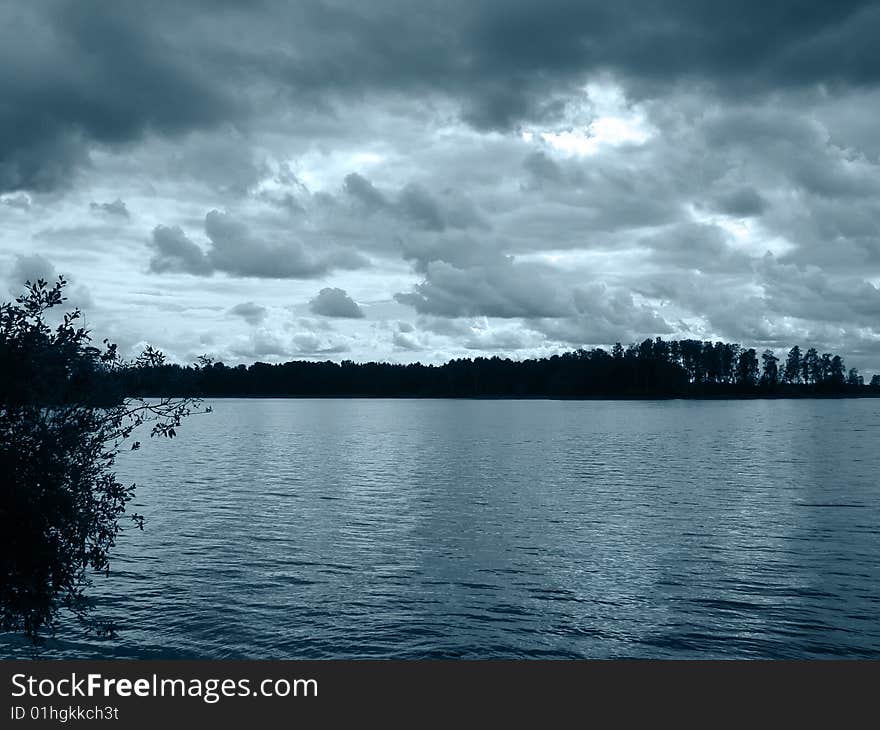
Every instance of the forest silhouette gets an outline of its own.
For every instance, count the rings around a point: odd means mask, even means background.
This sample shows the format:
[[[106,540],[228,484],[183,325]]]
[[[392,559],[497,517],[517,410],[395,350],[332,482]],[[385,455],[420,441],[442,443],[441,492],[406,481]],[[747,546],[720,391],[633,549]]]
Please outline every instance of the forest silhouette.
[[[113,376],[123,378],[122,388],[132,396],[272,397],[522,397],[580,398],[757,397],[880,396],[880,376],[875,375],[868,386],[855,368],[847,370],[841,356],[793,346],[782,362],[770,349],[759,355],[755,349],[734,344],[693,340],[665,341],[658,337],[625,347],[617,343],[610,352],[602,348],[582,349],[541,359],[514,360],[497,357],[453,360],[441,365],[309,361],[229,366],[203,357],[195,367],[164,363],[121,371]]]

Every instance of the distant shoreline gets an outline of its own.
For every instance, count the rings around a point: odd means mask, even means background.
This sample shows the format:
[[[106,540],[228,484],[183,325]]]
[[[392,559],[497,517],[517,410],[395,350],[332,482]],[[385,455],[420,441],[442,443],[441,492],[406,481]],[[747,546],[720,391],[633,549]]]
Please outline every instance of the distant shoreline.
[[[148,399],[193,397],[205,400],[364,400],[462,400],[487,401],[510,400],[597,401],[661,401],[684,400],[688,401],[753,400],[829,400],[852,399],[873,399],[880,398],[880,393],[853,393],[817,394],[800,395],[793,394],[687,395],[600,395],[578,396],[542,395],[390,395],[361,394],[341,395],[242,394],[238,395],[225,394],[221,395],[194,394],[186,396],[181,394],[167,395],[152,394],[148,395],[128,396]]]
[[[117,391],[129,394],[162,393],[185,397],[366,398],[617,400],[719,399],[880,397],[880,373],[867,382],[855,367],[847,369],[841,357],[809,348],[803,354],[796,344],[782,361],[769,349],[759,356],[756,350],[731,343],[686,340],[666,342],[659,338],[625,347],[617,343],[610,353],[600,348],[583,349],[539,359],[515,360],[498,358],[454,359],[440,365],[414,363],[307,361],[303,360],[272,364],[261,362],[231,367],[205,356],[190,367],[156,361],[147,366],[129,367],[114,373]]]

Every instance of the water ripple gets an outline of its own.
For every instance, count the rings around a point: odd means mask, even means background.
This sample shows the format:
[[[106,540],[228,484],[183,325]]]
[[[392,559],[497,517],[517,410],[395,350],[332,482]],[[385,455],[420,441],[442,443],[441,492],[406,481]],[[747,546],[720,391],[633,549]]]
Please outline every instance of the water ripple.
[[[135,509],[147,517],[146,530],[123,533],[109,579],[95,578],[98,617],[117,624],[117,637],[101,640],[71,624],[43,648],[43,657],[174,658],[555,658],[606,657],[880,658],[880,495],[879,402],[870,400],[705,402],[383,401],[360,400],[216,401],[213,416],[192,420],[171,443],[150,440],[120,461],[121,477],[140,485]],[[3,656],[28,656],[30,650],[14,637],[0,637]]]

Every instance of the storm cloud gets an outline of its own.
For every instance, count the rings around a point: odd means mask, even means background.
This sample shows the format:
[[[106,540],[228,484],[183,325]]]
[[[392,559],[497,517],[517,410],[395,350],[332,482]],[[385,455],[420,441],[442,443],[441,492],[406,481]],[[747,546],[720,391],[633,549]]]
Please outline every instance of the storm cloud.
[[[179,227],[158,226],[153,230],[152,243],[155,253],[150,263],[150,269],[155,272],[177,271],[197,275],[209,275],[217,271],[234,276],[265,278],[310,278],[326,273],[334,268],[355,269],[367,265],[366,258],[355,252],[328,246],[328,250],[313,252],[308,250],[296,239],[286,232],[265,239],[254,235],[245,224],[226,213],[212,210],[205,217],[204,230],[209,242],[206,251],[191,241]]]
[[[641,97],[678,83],[703,84],[724,95],[764,94],[822,84],[832,88],[868,86],[880,79],[880,64],[874,46],[880,11],[875,3],[854,0],[831,3],[784,0],[723,6],[688,0],[626,2],[494,0],[411,3],[383,0],[364,5],[313,1],[301,3],[265,2],[254,8],[229,4],[156,2],[148,8],[127,4],[61,0],[8,6],[0,32],[0,60],[6,69],[0,87],[5,103],[0,114],[0,187],[46,189],[65,183],[78,166],[88,164],[90,143],[118,146],[152,133],[173,136],[227,122],[246,122],[261,112],[244,91],[250,87],[277,91],[299,105],[370,94],[411,93],[451,99],[463,120],[480,129],[509,129],[521,123],[559,115],[569,95],[593,74],[616,73]]]
[[[322,316],[354,319],[363,318],[364,314],[356,302],[351,299],[344,290],[337,288],[324,287],[309,303],[309,307],[312,312]]]
[[[262,323],[266,316],[267,312],[265,307],[258,305],[253,302],[244,302],[233,307],[229,310],[231,314],[240,317],[250,324],[255,325]]]
[[[0,266],[8,283],[25,272],[63,273],[96,294],[89,322],[104,336],[134,345],[148,338],[182,361],[204,342],[214,356],[233,361],[345,355],[361,359],[438,360],[480,351],[521,357],[653,336],[719,338],[778,349],[794,343],[851,354],[853,366],[880,368],[880,133],[880,56],[874,49],[880,21],[877,3],[786,0],[740,3],[483,0],[262,2],[251,4],[158,1],[148,4],[51,0],[38,3],[7,3],[0,12]]]
[[[113,216],[118,216],[125,219],[130,218],[130,213],[127,208],[125,202],[117,198],[115,201],[102,203],[90,202],[90,209],[95,212]]]

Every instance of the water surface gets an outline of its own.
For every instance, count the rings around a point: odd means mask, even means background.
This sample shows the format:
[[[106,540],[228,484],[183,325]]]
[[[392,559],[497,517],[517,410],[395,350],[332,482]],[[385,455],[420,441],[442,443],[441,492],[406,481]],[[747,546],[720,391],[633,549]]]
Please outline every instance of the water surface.
[[[80,635],[71,627],[42,650],[45,657],[217,658],[578,658],[582,657],[765,658],[880,657],[880,400],[622,401],[350,400],[218,400],[212,414],[190,418],[173,441],[148,442],[119,461],[120,476],[139,485],[136,509],[148,518],[144,533],[129,529],[120,540],[110,579],[96,578],[99,616],[115,621],[120,633],[111,640]],[[0,654],[22,654],[21,643],[0,636]]]

